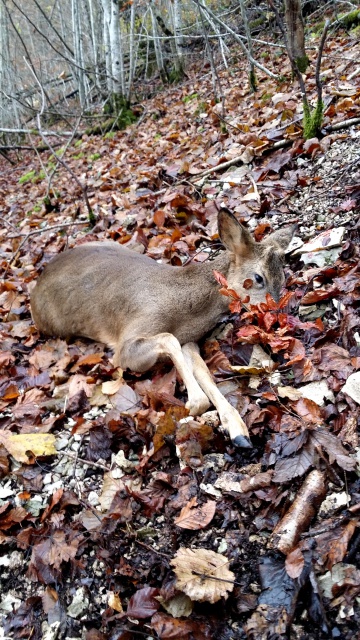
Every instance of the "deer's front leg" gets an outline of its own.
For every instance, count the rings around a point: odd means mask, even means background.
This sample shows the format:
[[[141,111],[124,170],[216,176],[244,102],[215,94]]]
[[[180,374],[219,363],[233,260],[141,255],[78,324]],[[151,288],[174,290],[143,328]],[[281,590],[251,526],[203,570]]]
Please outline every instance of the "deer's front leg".
[[[247,427],[237,411],[230,404],[218,389],[204,361],[200,355],[198,346],[194,343],[187,343],[182,348],[186,361],[191,363],[193,374],[202,389],[215,407],[219,415],[223,427],[227,430],[234,445],[244,448],[252,448]]]
[[[146,371],[153,366],[160,357],[167,356],[172,360],[186,387],[188,394],[188,399],[186,406],[192,416],[200,415],[206,411],[209,407],[210,403],[208,398],[200,387],[193,374],[191,365],[187,363],[182,352],[179,341],[171,333],[162,333],[149,337],[137,338],[125,340],[118,348],[115,352],[114,360],[114,364],[137,372],[141,372]]]

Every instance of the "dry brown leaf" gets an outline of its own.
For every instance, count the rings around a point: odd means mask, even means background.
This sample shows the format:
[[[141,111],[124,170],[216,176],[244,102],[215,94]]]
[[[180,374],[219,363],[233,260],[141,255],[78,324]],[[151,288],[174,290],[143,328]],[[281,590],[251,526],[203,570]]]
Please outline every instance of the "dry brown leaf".
[[[42,370],[47,369],[55,362],[57,358],[54,350],[45,345],[44,347],[40,348],[34,350],[32,354],[29,358],[29,362],[34,365],[37,369]]]
[[[180,548],[171,563],[174,568],[174,572],[176,576],[176,588],[182,591],[194,601],[215,603],[223,597],[227,598],[229,592],[233,591],[235,575],[228,568],[229,561],[224,555],[205,549],[198,549]]]
[[[102,511],[106,511],[109,509],[113,499],[118,492],[124,490],[125,486],[121,478],[114,478],[111,472],[104,474],[103,485],[101,494],[99,497],[99,503]]]
[[[249,476],[245,476],[241,473],[227,472],[222,472],[219,476],[214,485],[217,488],[226,493],[245,493],[251,491],[256,491],[262,488],[267,487],[271,484],[273,473],[272,469],[266,472],[257,474],[251,477]]]
[[[104,354],[98,353],[94,353],[82,357],[75,363],[71,369],[71,373],[76,372],[80,367],[85,366],[93,366],[100,363],[102,361],[103,355]]]
[[[112,395],[116,393],[121,387],[123,384],[124,386],[124,381],[122,375],[122,370],[118,369],[116,379],[104,382],[101,387],[101,390],[104,395]]]
[[[55,435],[43,433],[31,434],[16,434],[2,431],[4,432],[0,432],[0,442],[17,461],[29,464],[33,459],[32,454],[36,457],[40,456],[53,455],[57,453],[55,446]]]
[[[175,618],[186,617],[190,616],[192,612],[193,608],[193,603],[189,597],[183,593],[178,593],[173,597],[166,601],[162,596],[157,596],[156,598],[164,609],[168,613]]]
[[[193,497],[182,509],[180,515],[176,518],[174,522],[177,526],[185,529],[196,530],[205,528],[211,521],[214,516],[216,508],[216,502],[211,500],[198,507],[197,506],[197,498]]]
[[[289,576],[293,579],[298,578],[301,574],[305,563],[304,556],[298,546],[290,552],[286,558],[285,565],[286,571]]]
[[[288,398],[291,400],[295,401],[301,398],[303,394],[299,390],[289,386],[278,386],[277,390],[279,397],[284,398]]]
[[[101,509],[103,512],[107,511],[110,507],[114,497],[119,492],[125,490],[126,485],[131,491],[140,490],[141,486],[141,478],[135,478],[131,479],[128,477],[126,478],[126,482],[123,482],[122,478],[114,477],[113,474],[115,472],[109,472],[104,474],[103,486],[101,495],[99,497],[99,502]]]
[[[108,598],[108,603],[109,607],[120,613],[124,612],[123,611],[122,603],[118,594],[113,592],[110,592]]]
[[[90,398],[92,394],[92,389],[93,385],[89,385],[87,381],[87,377],[83,375],[79,374],[75,374],[70,380],[68,393],[69,397],[69,401],[73,397],[79,392],[84,391],[85,395]]]

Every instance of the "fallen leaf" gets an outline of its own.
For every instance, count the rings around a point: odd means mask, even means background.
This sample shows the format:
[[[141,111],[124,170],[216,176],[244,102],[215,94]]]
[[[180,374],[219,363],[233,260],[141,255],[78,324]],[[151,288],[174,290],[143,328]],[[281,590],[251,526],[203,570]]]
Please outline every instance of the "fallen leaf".
[[[304,567],[304,557],[301,550],[297,547],[291,551],[287,556],[285,561],[285,565],[286,571],[289,576],[294,579],[298,578],[301,574]]]
[[[198,549],[180,548],[175,557],[170,563],[174,568],[174,572],[176,576],[176,587],[195,601],[215,603],[223,597],[227,598],[229,592],[233,591],[235,577],[233,572],[228,569],[229,560],[223,555],[206,549]]]
[[[211,500],[198,507],[196,506],[198,498],[194,497],[183,507],[179,516],[173,521],[177,526],[184,529],[197,530],[205,528],[210,523],[214,516],[216,509],[216,502]]]
[[[0,442],[15,459],[19,462],[30,464],[33,462],[32,455],[36,457],[54,455],[58,452],[55,447],[55,435],[44,433],[30,434],[32,433],[20,434],[16,434],[6,431],[2,431],[0,434]]]
[[[193,608],[193,602],[188,596],[183,593],[180,593],[166,601],[163,597],[159,596],[156,598],[164,609],[168,613],[175,618],[186,617],[190,616],[192,612]]]
[[[130,598],[126,613],[129,616],[138,619],[145,619],[150,617],[159,609],[160,605],[156,598],[158,594],[158,589],[150,587],[144,587],[140,589]]]
[[[120,598],[118,594],[113,592],[110,592],[108,596],[108,604],[111,608],[120,613],[123,613],[123,609],[122,604]]]

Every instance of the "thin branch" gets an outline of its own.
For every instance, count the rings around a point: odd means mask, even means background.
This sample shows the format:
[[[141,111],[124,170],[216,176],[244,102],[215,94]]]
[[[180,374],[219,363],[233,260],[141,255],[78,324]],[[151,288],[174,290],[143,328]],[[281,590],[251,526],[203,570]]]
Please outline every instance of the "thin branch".
[[[28,238],[31,236],[58,229],[65,228],[75,225],[75,226],[84,225],[89,225],[88,220],[84,221],[73,221],[68,223],[64,223],[31,231],[32,232],[19,234],[8,236],[8,239],[13,239],[21,237]],[[9,224],[4,220],[0,220],[0,222],[4,222],[5,224]]]
[[[90,460],[78,457],[75,453],[74,453],[62,451],[57,455],[61,456],[65,456],[69,458],[74,459],[76,463],[79,462],[95,468],[99,468],[107,472],[111,472],[111,468],[104,465],[100,463],[94,462]]]
[[[226,29],[228,33],[230,33],[242,49],[248,60],[267,75],[272,78],[277,80],[278,76],[262,65],[255,60],[250,54],[248,50],[236,32],[232,29],[212,12],[207,6],[202,4],[199,0],[193,0],[197,6],[202,8],[203,10],[207,12],[210,17],[216,22]]]
[[[330,25],[330,21],[326,20],[320,42],[319,47],[316,65],[315,78],[317,90],[318,100],[319,103],[322,102],[322,83],[320,79],[320,74],[322,55],[325,43],[328,30]]]

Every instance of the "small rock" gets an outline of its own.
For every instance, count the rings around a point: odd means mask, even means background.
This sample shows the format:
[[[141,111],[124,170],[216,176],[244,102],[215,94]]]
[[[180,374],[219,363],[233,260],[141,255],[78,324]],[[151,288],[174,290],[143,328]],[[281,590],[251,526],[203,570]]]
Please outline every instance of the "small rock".
[[[356,402],[360,405],[360,370],[350,375],[347,380],[345,384],[342,388],[342,392],[348,395]]]
[[[71,618],[75,618],[77,619],[81,617],[87,610],[89,606],[89,599],[87,596],[86,591],[84,587],[80,587],[76,592],[72,602],[67,609],[67,613]]]

